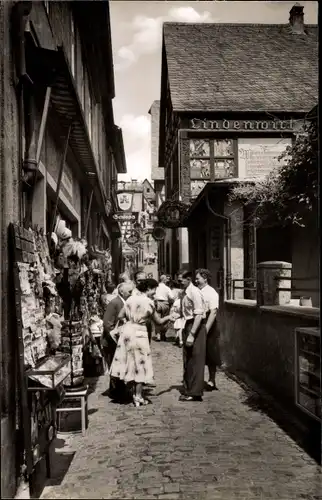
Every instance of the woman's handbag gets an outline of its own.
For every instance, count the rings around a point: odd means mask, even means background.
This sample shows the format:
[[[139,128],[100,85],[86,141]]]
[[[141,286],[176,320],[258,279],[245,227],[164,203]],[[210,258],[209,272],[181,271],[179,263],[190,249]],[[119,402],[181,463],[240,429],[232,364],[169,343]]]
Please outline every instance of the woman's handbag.
[[[118,321],[115,326],[114,329],[109,332],[110,336],[111,336],[115,343],[118,343],[118,340],[121,333],[122,325],[121,326],[120,321]]]

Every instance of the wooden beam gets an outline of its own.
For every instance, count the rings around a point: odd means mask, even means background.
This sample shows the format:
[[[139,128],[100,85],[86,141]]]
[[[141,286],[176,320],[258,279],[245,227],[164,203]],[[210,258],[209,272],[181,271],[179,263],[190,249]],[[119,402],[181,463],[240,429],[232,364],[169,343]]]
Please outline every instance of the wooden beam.
[[[63,171],[68,149],[69,140],[72,127],[72,124],[70,124],[68,130],[65,142],[65,145],[63,155],[61,161],[60,169],[58,179],[57,181],[56,196],[53,214],[52,215],[49,233],[48,234],[48,240],[50,245],[50,243],[51,235],[54,229],[55,222],[58,205],[61,184]]]

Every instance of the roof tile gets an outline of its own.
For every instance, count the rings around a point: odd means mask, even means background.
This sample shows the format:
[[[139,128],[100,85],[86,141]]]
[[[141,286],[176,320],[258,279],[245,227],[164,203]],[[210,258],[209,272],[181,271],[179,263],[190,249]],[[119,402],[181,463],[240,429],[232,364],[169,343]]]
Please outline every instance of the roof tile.
[[[168,68],[172,103],[174,111],[248,111],[297,112],[308,111],[316,104],[318,95],[318,25],[305,25],[305,35],[293,34],[289,25],[219,24],[164,23],[164,39]]]

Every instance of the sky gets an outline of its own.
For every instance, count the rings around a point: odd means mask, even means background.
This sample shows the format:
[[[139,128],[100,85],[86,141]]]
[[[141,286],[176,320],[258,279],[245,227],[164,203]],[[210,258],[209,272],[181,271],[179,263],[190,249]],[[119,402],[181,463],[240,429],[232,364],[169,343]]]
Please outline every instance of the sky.
[[[187,22],[250,23],[287,24],[289,19],[289,11],[296,1],[227,1],[223,0],[183,2],[179,1],[131,1],[111,0],[110,5],[112,39],[115,79],[115,97],[113,102],[115,123],[122,128],[128,174],[119,176],[119,180],[128,180],[132,179],[143,180],[151,177],[150,120],[149,110],[154,100],[160,100],[161,60],[162,26],[164,21]],[[304,7],[305,24],[317,24],[318,3],[309,1],[300,2]]]

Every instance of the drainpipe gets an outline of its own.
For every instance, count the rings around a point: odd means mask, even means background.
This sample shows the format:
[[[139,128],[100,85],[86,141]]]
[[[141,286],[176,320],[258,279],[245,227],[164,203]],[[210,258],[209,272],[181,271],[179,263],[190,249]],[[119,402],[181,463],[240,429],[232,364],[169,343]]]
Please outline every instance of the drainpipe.
[[[226,247],[227,248],[226,255],[226,280],[227,300],[231,300],[231,278],[232,280],[231,273],[231,218],[215,212],[210,205],[209,198],[209,193],[207,192],[205,199],[206,205],[208,210],[215,216],[220,218],[224,221],[225,225],[225,229]]]
[[[23,162],[22,167],[24,171],[23,179],[27,184],[30,182],[37,167],[36,152],[36,147],[34,135],[33,91],[33,83],[28,74],[27,75],[26,62],[25,31],[28,20],[32,7],[32,1],[22,1],[16,3],[13,8],[12,16],[14,31],[13,35],[16,39],[17,53],[17,76],[19,80],[19,112],[20,116],[19,133],[19,139],[22,147],[23,130],[25,133],[25,150],[23,154]]]

